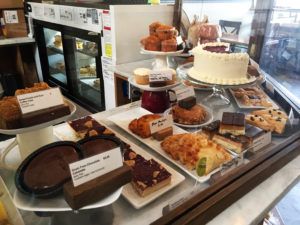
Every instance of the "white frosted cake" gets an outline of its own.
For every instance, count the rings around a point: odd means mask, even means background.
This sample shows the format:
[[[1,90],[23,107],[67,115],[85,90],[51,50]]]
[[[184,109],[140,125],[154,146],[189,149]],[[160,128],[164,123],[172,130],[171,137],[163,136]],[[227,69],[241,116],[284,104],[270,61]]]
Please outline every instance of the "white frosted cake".
[[[229,45],[228,43],[208,43],[199,46],[193,49],[194,57],[194,66],[189,71],[189,76],[196,80],[208,83],[226,85],[233,85],[249,83],[251,81],[247,77],[247,70],[249,59],[249,55],[246,53],[232,53],[228,51]]]

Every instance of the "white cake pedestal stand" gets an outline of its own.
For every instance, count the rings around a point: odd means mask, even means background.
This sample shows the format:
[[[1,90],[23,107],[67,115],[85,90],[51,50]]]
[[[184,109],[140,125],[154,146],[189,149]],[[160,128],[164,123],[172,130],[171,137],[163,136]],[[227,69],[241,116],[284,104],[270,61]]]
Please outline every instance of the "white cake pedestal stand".
[[[211,105],[226,105],[230,104],[230,100],[226,97],[224,95],[223,89],[234,88],[239,88],[251,86],[255,85],[264,81],[265,80],[265,76],[261,73],[262,74],[258,77],[253,78],[249,79],[249,83],[234,85],[224,85],[208,83],[197,80],[194,79],[190,77],[188,73],[191,68],[193,67],[193,63],[189,63],[182,65],[177,68],[177,74],[180,78],[188,81],[195,84],[201,85],[203,86],[212,87],[213,91],[213,93],[204,99],[202,100],[205,102]]]
[[[48,144],[53,142],[56,140],[53,133],[53,127],[52,125],[60,123],[69,120],[76,110],[76,106],[71,102],[67,100],[67,102],[70,107],[71,114],[58,118],[54,120],[33,126],[24,128],[14,129],[0,129],[0,133],[10,135],[17,135],[14,141],[1,153],[0,160],[1,165],[7,169],[16,170],[18,166],[21,162],[13,164],[7,164],[5,159],[7,154],[16,146],[18,145],[21,158],[21,160],[25,159],[29,154],[41,147]]]
[[[158,70],[162,68],[172,67],[171,66],[171,64],[168,59],[168,56],[180,56],[183,51],[184,50],[180,50],[175,52],[166,52],[152,51],[146,50],[142,48],[141,47],[140,53],[143,54],[152,55],[156,58],[155,59],[152,65],[153,65],[153,70]]]

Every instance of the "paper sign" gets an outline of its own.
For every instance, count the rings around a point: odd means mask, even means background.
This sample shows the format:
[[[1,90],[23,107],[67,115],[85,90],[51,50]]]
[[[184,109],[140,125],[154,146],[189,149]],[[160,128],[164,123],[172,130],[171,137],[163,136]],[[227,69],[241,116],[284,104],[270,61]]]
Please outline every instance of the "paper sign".
[[[183,42],[183,40],[181,36],[178,36],[176,37],[177,45],[181,45]]]
[[[18,23],[18,16],[17,11],[13,11],[9,10],[11,11],[4,11],[5,19],[6,23]]]
[[[53,7],[45,6],[44,9],[44,17],[47,18],[51,19],[55,19],[55,9]]]
[[[71,8],[60,8],[60,19],[64,21],[68,21],[70,22],[74,20],[73,9]]]
[[[108,44],[105,44],[105,56],[112,57],[112,45]]]
[[[269,132],[271,131],[267,132],[263,135],[262,135],[259,137],[253,140],[253,150],[254,152],[259,150],[267,145],[271,143],[271,132]]]
[[[149,82],[155,82],[164,81],[168,81],[172,80],[172,72],[171,70],[168,70],[164,71],[150,71],[149,76]]]
[[[271,131],[267,132],[263,135],[253,140],[253,152],[255,152],[259,150],[267,145],[271,143],[271,132],[269,132]]]
[[[180,205],[185,202],[189,199],[190,199],[194,196],[201,191],[202,186],[201,185],[197,185],[199,186],[195,186],[191,191],[184,191],[175,197],[174,199],[169,202],[167,206],[163,208],[163,215],[164,215],[170,211],[171,211]]]
[[[50,89],[36,92],[19,95],[17,97],[22,113],[23,114],[29,113],[35,111],[60,105],[64,104],[62,96],[59,88],[54,88]]]
[[[85,183],[102,175],[112,171],[122,166],[123,164],[122,160],[122,156],[120,148],[119,147],[108,151],[79,161],[69,164],[69,166],[74,187],[78,186],[81,184]]]
[[[177,101],[184,99],[188,97],[192,97],[190,96],[194,97],[195,95],[194,88],[192,87],[186,87],[181,89],[175,90],[175,92],[177,97]]]
[[[231,171],[237,167],[243,164],[244,162],[244,158],[243,154],[241,154],[231,160],[227,162],[222,164],[221,167],[221,172],[220,170],[221,176],[222,176],[227,173]]]
[[[173,120],[172,115],[167,115],[167,116],[154,120],[148,123],[150,123],[150,128],[151,134],[156,133],[156,132],[164,129],[170,127],[172,127],[173,123]]]

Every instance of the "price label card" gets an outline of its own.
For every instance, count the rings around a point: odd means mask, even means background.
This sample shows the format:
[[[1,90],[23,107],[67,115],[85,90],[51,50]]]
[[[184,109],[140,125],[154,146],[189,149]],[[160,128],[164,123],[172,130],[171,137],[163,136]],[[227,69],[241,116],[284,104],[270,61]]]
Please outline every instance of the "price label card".
[[[172,72],[171,70],[168,70],[164,71],[150,71],[149,76],[149,82],[155,82],[164,81],[168,81],[172,80]]]
[[[243,164],[244,162],[244,158],[243,154],[241,154],[231,160],[227,162],[222,164],[221,167],[221,176],[222,176],[227,173],[231,171],[237,167]]]
[[[253,140],[253,148],[252,146],[253,152],[255,152],[261,149],[271,143],[271,132],[269,131],[264,134]]]
[[[183,40],[181,36],[177,36],[176,38],[177,42],[177,45],[179,45],[183,43]]]
[[[55,19],[55,10],[54,8],[49,6],[45,6],[44,9],[44,16],[47,18],[51,19]]]
[[[24,114],[56,106],[64,104],[62,95],[59,88],[52,88],[46,90],[30,93],[19,95],[17,97],[21,110],[22,114]]]
[[[172,127],[173,123],[173,120],[172,115],[167,115],[167,116],[154,120],[150,122],[150,128],[151,134],[156,133],[156,132],[164,129],[170,127]]]
[[[18,16],[17,11],[13,11],[12,10],[8,11],[4,11],[5,19],[6,23],[18,23]]]
[[[103,175],[116,169],[122,166],[123,164],[122,160],[122,156],[120,148],[119,147],[108,151],[76,162],[69,164],[69,166],[74,187],[78,186],[91,180]]]
[[[179,101],[188,97],[195,97],[195,95],[194,88],[192,87],[186,87],[181,89],[175,90],[175,92],[177,97],[177,101]]]
[[[60,19],[64,21],[72,22],[74,19],[74,13],[72,8],[60,8]]]

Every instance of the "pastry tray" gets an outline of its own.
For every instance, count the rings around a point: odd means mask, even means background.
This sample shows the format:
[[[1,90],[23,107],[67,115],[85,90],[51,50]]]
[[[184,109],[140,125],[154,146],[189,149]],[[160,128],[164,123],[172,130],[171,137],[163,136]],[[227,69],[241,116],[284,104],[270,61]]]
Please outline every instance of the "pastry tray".
[[[171,155],[167,153],[161,148],[160,144],[161,142],[154,140],[150,137],[151,138],[141,138],[140,136],[136,135],[129,130],[128,128],[128,124],[134,119],[142,116],[146,114],[152,114],[152,113],[140,107],[137,107],[124,112],[119,113],[109,117],[107,119],[113,122],[121,128],[155,151],[171,162],[193,178],[197,180],[202,183],[206,182],[210,179],[211,175],[220,170],[220,167],[215,169],[210,173],[208,175],[199,177],[196,172],[196,170],[191,171],[187,169],[186,165],[181,164],[181,163],[178,159],[178,161],[172,159]],[[173,134],[187,133],[186,132],[186,131],[174,125],[173,126]]]
[[[118,137],[123,141],[131,146],[132,150],[141,155],[146,159],[154,159],[166,168],[172,175],[171,184],[168,185],[154,192],[149,195],[144,197],[140,197],[137,192],[133,189],[132,184],[126,184],[123,188],[122,195],[137,209],[141,208],[153,201],[162,195],[175,187],[185,180],[185,177],[153,156],[141,148],[119,134],[108,126],[102,121],[99,121],[100,124],[105,125],[109,129],[113,131],[117,137]],[[61,140],[79,141],[79,139],[72,131],[68,124],[65,123],[54,128],[54,132],[57,137]]]

